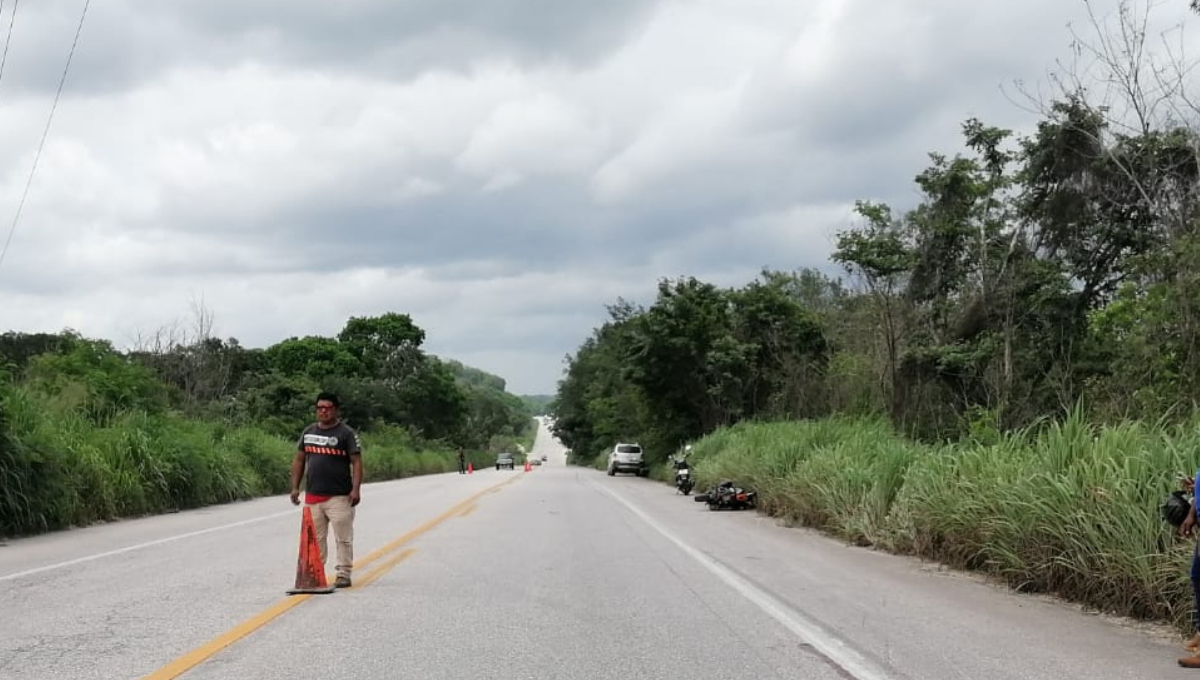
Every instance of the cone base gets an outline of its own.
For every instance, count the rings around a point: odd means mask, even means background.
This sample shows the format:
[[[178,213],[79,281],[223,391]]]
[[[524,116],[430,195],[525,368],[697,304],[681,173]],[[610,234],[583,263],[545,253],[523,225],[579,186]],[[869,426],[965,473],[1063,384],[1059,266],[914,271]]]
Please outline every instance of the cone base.
[[[286,591],[288,595],[299,594],[327,594],[335,592],[336,588],[333,586],[329,586],[325,587],[301,588],[293,588]]]

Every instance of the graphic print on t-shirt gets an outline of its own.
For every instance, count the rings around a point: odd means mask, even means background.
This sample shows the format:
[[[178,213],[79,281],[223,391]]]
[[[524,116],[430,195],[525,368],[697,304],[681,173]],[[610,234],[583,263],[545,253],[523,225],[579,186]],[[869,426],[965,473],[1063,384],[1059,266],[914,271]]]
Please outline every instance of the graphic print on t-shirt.
[[[329,455],[347,455],[345,450],[338,448],[339,440],[337,436],[328,436],[312,433],[308,433],[303,436],[303,443],[305,452]]]

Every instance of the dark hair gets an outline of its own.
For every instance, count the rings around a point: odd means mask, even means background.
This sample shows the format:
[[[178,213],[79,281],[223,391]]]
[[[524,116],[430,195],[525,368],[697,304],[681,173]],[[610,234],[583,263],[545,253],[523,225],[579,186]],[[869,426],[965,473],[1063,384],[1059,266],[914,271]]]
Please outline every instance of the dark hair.
[[[337,395],[332,392],[325,391],[318,394],[316,400],[317,402],[324,401],[328,401],[336,408],[340,408],[340,403]]]

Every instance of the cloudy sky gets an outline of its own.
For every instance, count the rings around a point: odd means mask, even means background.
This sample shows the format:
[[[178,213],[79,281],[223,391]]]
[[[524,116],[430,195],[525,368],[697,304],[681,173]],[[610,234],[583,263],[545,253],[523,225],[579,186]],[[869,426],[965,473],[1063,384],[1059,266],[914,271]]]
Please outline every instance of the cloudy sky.
[[[1056,60],[1070,58],[1071,26],[1091,36],[1084,0],[606,0],[93,0],[20,220],[15,218],[85,0],[11,1],[0,9],[0,40],[13,28],[0,78],[0,245],[14,231],[0,267],[0,331],[76,331],[126,347],[162,328],[190,325],[196,305],[212,312],[215,334],[261,348],[292,336],[335,335],[349,317],[406,312],[427,332],[426,350],[501,375],[515,394],[553,393],[564,361],[605,317],[605,306],[619,297],[649,303],[659,278],[691,275],[726,286],[744,286],[762,270],[816,267],[838,274],[829,259],[835,234],[853,225],[852,202],[865,198],[910,208],[927,151],[959,152],[959,124],[968,117],[1023,131],[1037,122],[1011,84],[1045,87]],[[1200,39],[1185,0],[1155,0],[1154,30],[1187,21],[1182,34]],[[1100,18],[1112,14],[1116,0],[1092,0]]]

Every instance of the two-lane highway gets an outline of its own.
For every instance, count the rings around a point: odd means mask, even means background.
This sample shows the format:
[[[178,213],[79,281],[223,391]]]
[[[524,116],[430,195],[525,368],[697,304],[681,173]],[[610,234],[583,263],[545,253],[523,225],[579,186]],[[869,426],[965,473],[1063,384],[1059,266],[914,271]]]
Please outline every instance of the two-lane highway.
[[[532,453],[549,459],[529,472],[486,469],[367,485],[356,523],[356,586],[330,595],[287,597],[295,572],[300,512],[278,497],[13,541],[0,550],[0,678],[255,678],[352,677],[358,680],[394,678],[802,678],[810,680],[964,678],[1176,678],[1178,647],[1170,637],[1080,613],[1072,607],[1023,596],[910,559],[842,545],[809,531],[785,528],[752,513],[712,513],[660,482],[565,466],[563,450],[542,431]]]

